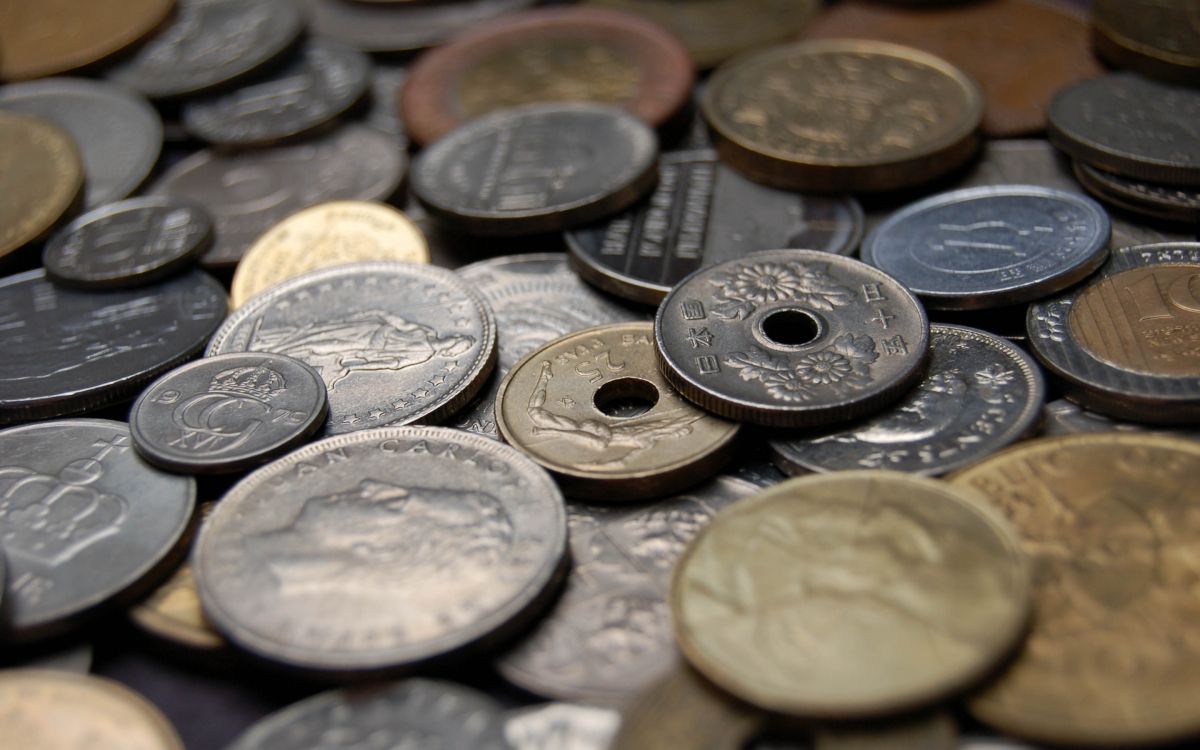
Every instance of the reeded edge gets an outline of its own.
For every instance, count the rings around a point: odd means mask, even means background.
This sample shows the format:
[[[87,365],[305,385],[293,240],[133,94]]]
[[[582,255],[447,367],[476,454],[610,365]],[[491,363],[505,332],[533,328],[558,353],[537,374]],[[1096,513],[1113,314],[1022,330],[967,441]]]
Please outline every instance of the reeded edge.
[[[1113,27],[1096,14],[1092,21],[1092,46],[1097,55],[1118,68],[1128,69],[1161,80],[1186,85],[1194,85],[1200,75],[1200,57],[1190,57],[1134,40]]]
[[[1165,221],[1193,224],[1200,223],[1200,203],[1194,206],[1175,203],[1168,200],[1156,199],[1147,194],[1140,194],[1126,190],[1119,184],[1109,180],[1104,172],[1084,162],[1073,161],[1073,173],[1082,186],[1099,199],[1109,203],[1118,208],[1153,219]],[[1154,183],[1142,183],[1150,185]]]

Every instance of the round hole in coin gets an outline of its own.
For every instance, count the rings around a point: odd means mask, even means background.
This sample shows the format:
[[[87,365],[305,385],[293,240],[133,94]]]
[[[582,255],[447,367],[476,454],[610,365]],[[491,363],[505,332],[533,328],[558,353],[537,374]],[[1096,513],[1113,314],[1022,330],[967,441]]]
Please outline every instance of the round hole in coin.
[[[647,414],[659,401],[659,392],[655,385],[643,379],[632,377],[624,377],[607,382],[597,389],[593,398],[594,404],[598,410],[608,416],[618,418],[631,418]]]
[[[793,347],[806,345],[812,342],[819,336],[821,329],[819,321],[810,313],[794,309],[784,309],[769,314],[761,320],[761,330],[766,339],[777,345]]]

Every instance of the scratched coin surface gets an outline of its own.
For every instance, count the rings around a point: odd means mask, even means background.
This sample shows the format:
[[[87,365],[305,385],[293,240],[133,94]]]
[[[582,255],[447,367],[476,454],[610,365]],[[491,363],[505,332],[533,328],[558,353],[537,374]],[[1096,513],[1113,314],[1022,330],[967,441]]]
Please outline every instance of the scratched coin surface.
[[[977,718],[1010,734],[1045,743],[1121,747],[1166,742],[1194,735],[1200,728],[1200,650],[1193,625],[1200,604],[1194,551],[1200,540],[1200,500],[1193,485],[1200,472],[1200,442],[1151,435],[1096,434],[1038,440],[1011,449],[951,477],[952,483],[979,491],[1017,527],[1025,549],[1039,571],[1034,587],[1035,613],[1029,638],[1011,666],[967,704]]]
[[[84,183],[84,169],[77,147],[68,133],[45,119],[23,114],[0,111],[0,140],[5,146],[0,152],[0,260],[43,236],[76,204]]]
[[[816,427],[867,415],[900,398],[920,377],[928,350],[929,328],[925,312],[916,298],[895,279],[857,260],[814,251],[772,249],[696,271],[677,285],[658,309],[654,333],[664,375],[686,398],[723,417],[775,427]]]
[[[751,739],[755,737],[765,720],[761,712],[729,696],[685,665],[679,665],[675,670],[630,702],[623,716],[620,728],[611,746],[610,750],[676,750],[681,747],[696,750],[743,750]]]
[[[660,159],[658,182],[652,194],[624,212],[605,221],[569,231],[565,236],[575,269],[592,284],[615,295],[648,304],[657,304],[677,282],[698,268],[745,256],[748,252],[777,247],[805,248],[850,256],[857,248],[862,232],[862,209],[852,197],[806,196],[753,183],[720,162],[711,149],[663,154]]]
[[[515,449],[482,436],[432,426],[376,429],[327,439],[296,451],[248,476],[226,494],[203,526],[192,559],[201,601],[212,623],[235,643],[265,658],[313,672],[359,674],[411,666],[512,632],[544,605],[565,570],[567,525],[562,495],[547,473]]]
[[[614,710],[583,705],[560,703],[548,703],[508,711],[505,716],[505,736],[512,750],[608,750],[610,743],[620,724],[620,715]]]
[[[207,355],[246,351],[282,353],[314,367],[327,387],[330,411],[324,434],[338,434],[391,424],[440,421],[467,404],[483,386],[494,367],[496,356],[496,325],[488,304],[455,274],[444,269],[408,263],[363,262],[316,270],[283,282],[239,307],[212,337]]]
[[[1160,220],[1200,224],[1200,187],[1192,186],[1165,185],[1132,179],[1096,168],[1082,162],[1076,162],[1074,166],[1075,173],[1081,184],[1091,193],[1106,202],[1134,213]]]
[[[1007,340],[977,329],[933,323],[930,334],[931,359],[920,383],[896,404],[873,416],[837,431],[793,436],[783,434],[770,442],[775,462],[791,473],[819,472],[880,468],[926,475],[939,475],[970,464],[1030,434],[1041,419],[1045,388],[1040,369],[1032,357]]]
[[[566,492],[576,497],[622,502],[664,495],[695,484],[718,471],[730,457],[740,425],[712,416],[681,397],[660,373],[655,352],[653,324],[646,322],[613,323],[561,337],[531,352],[507,373],[496,397],[496,424],[502,437],[556,475]]]
[[[793,479],[721,511],[688,548],[676,566],[669,597],[677,638],[684,654],[696,668],[726,690],[762,708],[804,717],[847,718],[888,714],[927,705],[965,689],[986,675],[1016,644],[1030,612],[1031,568],[1016,534],[976,491],[896,472],[860,471]]]
[[[1092,5],[1092,17],[1096,52],[1116,66],[1140,72],[1148,76],[1184,83],[1194,83],[1200,75],[1200,7],[1190,0],[1095,0]]]
[[[133,449],[127,424],[99,419],[72,419],[31,424],[0,431],[0,545],[4,550],[9,568],[8,607],[2,622],[10,639],[29,640],[59,633],[94,613],[115,597],[136,595],[161,572],[180,545],[192,519],[196,492],[194,479],[163,473],[143,461]]]
[[[301,4],[307,12],[312,30],[317,35],[342,41],[367,52],[389,53],[414,51],[440,43],[466,28],[489,21],[535,4],[536,0],[457,0],[451,3],[406,3],[402,5],[373,4],[340,0],[303,0]]]
[[[721,509],[760,490],[755,484],[720,476],[689,491],[633,509],[606,507],[572,502],[568,507],[572,568],[562,595],[531,632],[497,660],[498,671],[509,681],[535,694],[560,699],[615,706],[623,705],[679,666],[666,597],[671,571],[688,543]]]
[[[982,309],[1027,303],[1061,290],[1089,276],[1105,262],[1112,230],[1106,211],[1098,203],[1082,194],[1032,186],[1011,185],[957,190],[936,195],[907,206],[877,227],[863,243],[862,260],[893,276],[919,296],[926,305],[936,309]]]

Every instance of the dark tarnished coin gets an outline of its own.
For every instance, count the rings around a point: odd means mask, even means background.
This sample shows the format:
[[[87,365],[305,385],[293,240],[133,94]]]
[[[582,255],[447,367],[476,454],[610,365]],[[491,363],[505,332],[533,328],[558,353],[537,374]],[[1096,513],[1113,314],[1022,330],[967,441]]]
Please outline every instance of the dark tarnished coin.
[[[211,243],[213,231],[212,221],[207,212],[198,206],[171,199],[154,197],[130,199],[95,209],[79,217],[55,234],[45,245],[42,260],[47,276],[60,284],[84,288],[115,288],[139,286],[174,274],[191,264]]]
[[[414,163],[410,188],[427,210],[437,218],[471,234],[500,235],[528,234],[559,230],[598,219],[626,208],[652,189],[656,178],[657,138],[644,123],[614,107],[587,103],[557,103],[530,105],[485,115],[458,129],[422,151]]]
[[[17,113],[0,111],[0,260],[47,234],[76,203],[84,184],[84,169],[77,147],[68,133],[44,118]]]
[[[190,100],[182,108],[183,123],[189,133],[202,140],[219,145],[240,147],[261,146],[298,136],[318,128],[345,112],[362,99],[368,88],[371,63],[365,54],[343,45],[322,40],[306,42],[288,63],[264,78],[255,78],[232,90],[210,98]]]
[[[317,371],[298,360],[272,353],[232,353],[203,359],[175,369],[148,387],[134,404],[129,415],[135,448],[145,460],[169,471],[198,474],[236,472],[261,464],[301,443],[322,426],[328,411],[325,385]]]
[[[1061,91],[1055,96],[1048,110],[1050,141],[1076,159],[1117,174],[1144,181],[1189,186],[1200,185],[1200,140],[1196,128],[1200,115],[1200,89],[1169,85],[1127,73],[1118,73],[1079,83]]]
[[[416,3],[393,6],[351,2],[343,0],[304,0],[312,31],[319,36],[336,39],[367,52],[402,52],[416,50],[437,44],[462,30],[533,5],[537,0],[458,0],[454,2]]]
[[[247,301],[226,320],[209,345],[208,355],[248,351],[273,352],[299,359],[318,371],[328,390],[330,416],[324,434],[338,434],[396,423],[437,422],[458,410],[474,397],[494,368],[496,329],[492,313],[481,297],[455,274],[442,268],[406,263],[354,263],[313,271],[286,281]]]
[[[132,447],[128,425],[107,420],[75,419],[25,425],[0,431],[0,542],[9,564],[8,611],[3,618],[10,639],[33,639],[61,632],[117,596],[138,594],[140,588],[160,572],[163,564],[178,548],[191,522],[196,493],[194,479],[162,473],[140,459]]]
[[[232,83],[270,63],[286,51],[302,32],[304,21],[299,4],[290,0],[178,0],[178,9],[171,22],[131,56],[108,69],[108,77],[151,98],[160,99],[190,96]]]
[[[891,469],[926,475],[938,475],[966,466],[1028,435],[1040,421],[1045,389],[1039,367],[1029,355],[1003,338],[971,328],[934,323],[930,332],[931,350],[930,362],[921,382],[902,401],[861,422],[835,432],[794,436],[780,435],[770,442],[775,461],[789,473],[823,472],[874,468]]]
[[[655,128],[669,123],[687,104],[694,80],[693,65],[686,50],[677,39],[658,26],[633,15],[605,10],[573,7],[557,7],[529,11],[468,32],[424,54],[412,68],[401,97],[401,110],[410,136],[418,143],[431,143],[467,121],[488,113],[521,105],[565,101],[588,101],[622,107]]]
[[[1135,180],[1095,168],[1083,162],[1074,162],[1075,173],[1081,184],[1095,196],[1108,203],[1137,214],[1168,221],[1200,223],[1200,186],[1186,187],[1174,185],[1166,185]]]
[[[506,256],[474,263],[458,269],[457,273],[474,286],[492,308],[497,324],[497,343],[498,357],[496,369],[487,387],[471,405],[447,421],[445,425],[499,438],[495,418],[496,396],[503,376],[520,360],[534,349],[558,337],[603,324],[643,319],[647,316],[614,303],[595,292],[569,270],[563,253],[545,253]]]
[[[326,439],[291,453],[245,478],[223,498],[202,528],[192,559],[202,605],[213,624],[235,643],[264,658],[313,672],[355,675],[409,667],[515,631],[546,603],[565,568],[567,535],[563,497],[547,473],[515,449],[485,437],[443,428],[406,427],[377,429]]]
[[[921,714],[914,717],[878,722],[860,722],[850,726],[826,725],[814,731],[812,750],[963,750],[958,743],[958,732],[956,724],[950,714],[940,711],[930,714]],[[756,744],[754,750],[787,750]]]
[[[816,427],[864,416],[901,397],[920,377],[928,350],[928,321],[919,301],[895,279],[857,260],[813,251],[778,250],[761,252],[695,272],[678,284],[659,307],[654,332],[664,375],[685,397],[726,418],[778,427]]]
[[[1146,425],[1113,420],[1099,414],[1087,410],[1065,399],[1059,399],[1046,404],[1044,408],[1041,434],[1048,437],[1057,436],[1106,432],[1143,432],[1154,428]],[[1200,430],[1174,430],[1169,433],[1175,436],[1200,440]],[[1160,429],[1155,431],[1164,432]]]
[[[861,238],[863,215],[857,201],[849,197],[806,196],[763,186],[748,180],[719,162],[713,150],[666,153],[660,159],[658,184],[651,195],[623,213],[602,223],[571,230],[566,236],[575,269],[591,283],[611,293],[643,303],[657,304],[679,280],[702,267],[745,256],[748,252],[777,247],[805,248],[847,255],[854,253]]]
[[[512,750],[608,750],[610,743],[620,724],[620,716],[615,710],[565,703],[549,703],[511,710],[505,715],[505,736]]]
[[[228,153],[212,150],[202,151],[174,165],[153,187],[152,192],[196,202],[209,210],[216,224],[216,241],[202,261],[210,267],[234,266],[256,240],[279,221],[307,207],[333,200],[384,200],[394,194],[404,174],[407,159],[391,137],[362,125],[348,125],[320,138],[293,145]]]
[[[864,241],[861,254],[864,261],[895,277],[932,308],[959,310],[993,308],[1033,301],[1063,289],[1087,277],[1105,262],[1111,235],[1109,217],[1098,203],[1080,194],[1032,186],[1012,185],[957,190],[927,198],[898,211],[874,230]]]
[[[225,292],[213,278],[195,270],[146,288],[104,292],[77,291],[59,288],[48,282],[40,269],[0,279],[0,369],[0,423],[39,419],[91,410],[126,399],[159,374],[187,360],[202,350],[227,311]]]
[[[721,476],[693,490],[636,509],[603,508],[575,503],[568,505],[572,567],[563,595],[526,637],[498,659],[497,668],[506,679],[531,692],[553,698],[609,705],[622,705],[680,665],[665,597],[672,569],[687,545],[721,508],[759,491],[759,486]]]
[[[400,93],[407,79],[407,67],[392,65],[373,60],[369,86],[369,104],[362,122],[396,138],[399,145],[407,149],[409,141],[399,110],[399,99]]]
[[[1193,84],[1200,79],[1200,6],[1192,0],[1093,0],[1092,17],[1095,33],[1094,39],[1096,52],[1117,67],[1130,69],[1161,79]]]
[[[740,750],[744,750],[762,727],[765,717],[761,712],[733,698],[684,665],[680,665],[677,669],[628,703],[619,729],[610,750]]]

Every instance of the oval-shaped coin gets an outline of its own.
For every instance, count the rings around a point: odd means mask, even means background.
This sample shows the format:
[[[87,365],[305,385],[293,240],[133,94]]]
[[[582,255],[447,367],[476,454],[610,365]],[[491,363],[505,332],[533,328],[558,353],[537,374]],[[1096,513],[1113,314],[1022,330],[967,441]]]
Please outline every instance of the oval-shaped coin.
[[[898,211],[874,230],[863,243],[861,258],[896,278],[935,309],[983,309],[1031,302],[1063,289],[1089,276],[1105,262],[1112,232],[1107,214],[1097,202],[1077,193],[1032,186],[1011,186],[961,189],[927,198]]]
[[[184,750],[183,743],[165,716],[149,701],[120,684],[105,678],[39,670],[10,670],[0,672],[0,703],[6,707],[0,719],[0,747],[46,750]]]
[[[1092,17],[1096,52],[1116,67],[1131,69],[1149,76],[1186,84],[1194,84],[1200,77],[1200,7],[1190,0],[1095,0],[1092,5]]]
[[[624,501],[660,496],[691,486],[719,471],[730,456],[739,425],[714,417],[679,396],[659,371],[654,346],[654,331],[651,323],[633,322],[596,327],[559,338],[532,352],[512,368],[500,386],[496,401],[496,424],[503,438],[555,474],[563,488],[574,497]]]
[[[367,52],[391,53],[414,51],[440,43],[463,30],[492,20],[535,4],[536,0],[458,0],[452,3],[405,3],[398,5],[378,5],[374,7],[368,3],[339,0],[304,0],[313,32],[320,36],[339,40]]]
[[[505,736],[513,750],[608,750],[611,741],[619,726],[620,716],[615,710],[565,703],[549,703],[511,710],[505,715]]]
[[[347,675],[403,669],[511,633],[548,602],[566,562],[566,522],[562,496],[548,474],[518,451],[488,438],[443,428],[409,427],[371,430],[324,440],[296,451],[248,476],[224,497],[204,525],[193,553],[193,566],[203,607],[213,624],[235,643],[264,658],[311,672]]]
[[[296,358],[317,370],[328,391],[330,413],[324,434],[338,434],[396,423],[435,422],[457,411],[474,397],[494,368],[496,357],[496,326],[490,309],[475,291],[449,270],[416,264],[379,262],[350,264],[312,271],[282,283],[248,301],[227,319],[209,343],[208,356],[243,351],[272,352]]]
[[[883,191],[914,185],[949,172],[966,162],[978,147],[977,131],[983,115],[983,96],[977,85],[950,63],[920,50],[879,42],[852,40],[827,40],[780,46],[728,62],[709,79],[701,102],[704,116],[718,137],[717,150],[721,157],[752,179],[786,189],[843,192]]]
[[[700,150],[664,154],[659,161],[659,180],[651,196],[605,222],[569,231],[565,236],[575,269],[590,283],[608,292],[640,303],[657,304],[677,282],[697,269],[736,258],[764,248],[795,247],[849,255],[856,250],[862,233],[863,217],[861,206],[851,197],[806,196],[763,186],[748,180],[719,162],[714,151]]]
[[[93,419],[76,419],[29,424],[0,431],[0,537],[10,569],[9,610],[3,620],[9,638],[26,640],[60,633],[116,597],[137,595],[179,548],[192,520],[196,491],[194,479],[163,473],[143,461],[132,448],[129,429],[124,423]]]
[[[227,310],[225,291],[211,276],[194,270],[146,288],[103,292],[62,289],[50,283],[40,269],[0,279],[0,352],[0,423],[46,418],[95,409],[130,397],[155,376],[197,355],[220,324]]]
[[[761,252],[697,271],[678,284],[659,307],[654,330],[663,374],[686,398],[723,417],[777,427],[814,427],[864,416],[899,398],[920,376],[928,351],[928,321],[919,301],[895,279],[857,260],[813,251],[778,250]]]
[[[1189,187],[1159,184],[1131,179],[1099,169],[1082,162],[1075,162],[1074,169],[1076,177],[1087,190],[1102,200],[1119,208],[1155,219],[1196,224],[1200,222],[1200,187],[1194,186]]]
[[[432,215],[468,233],[491,235],[514,235],[553,231],[593,221],[626,208],[653,188],[656,177],[657,137],[640,120],[614,107],[587,103],[531,104],[486,115],[467,124],[423,150],[414,163],[411,179],[412,192]]]
[[[986,675],[1019,640],[1030,610],[1031,569],[1016,535],[976,492],[897,472],[858,471],[789,480],[721,511],[688,548],[676,566],[669,599],[679,645],[690,662],[711,680],[740,698],[766,709],[803,717],[848,718],[883,715],[927,705],[965,689]]]
[[[1164,743],[1194,736],[1200,728],[1200,652],[1190,646],[1200,594],[1194,585],[1192,552],[1200,543],[1200,499],[1193,488],[1200,473],[1200,442],[1151,435],[1101,434],[1045,439],[1020,445],[951,477],[951,483],[983,493],[1016,527],[1039,573],[1034,587],[1035,611],[1029,639],[1010,667],[967,703],[973,715],[1005,732],[1054,745],[1118,747]]]
[[[149,197],[130,199],[95,209],[77,218],[54,235],[44,246],[42,260],[47,276],[59,284],[76,287],[102,289],[140,286],[172,275],[189,266],[212,242],[213,224],[207,212],[199,206],[168,198]]]
[[[47,234],[76,203],[84,184],[83,164],[75,143],[67,132],[43,118],[0,110],[0,142],[5,145],[0,151],[0,260]]]
[[[1035,429],[1041,419],[1045,388],[1040,369],[1030,355],[1001,337],[963,326],[936,324],[931,325],[931,357],[921,382],[897,404],[859,423],[834,432],[777,437],[769,443],[776,463],[791,474],[881,468],[926,475],[939,475],[973,463],[1022,438]]]
[[[682,747],[694,750],[743,750],[764,724],[766,717],[759,711],[735,699],[717,688],[684,664],[627,704],[620,727],[609,750],[677,750]]]

